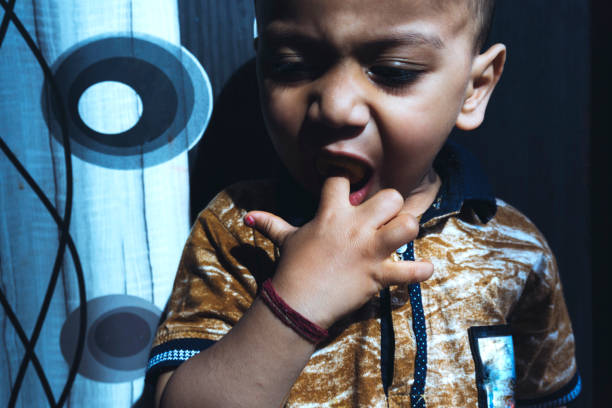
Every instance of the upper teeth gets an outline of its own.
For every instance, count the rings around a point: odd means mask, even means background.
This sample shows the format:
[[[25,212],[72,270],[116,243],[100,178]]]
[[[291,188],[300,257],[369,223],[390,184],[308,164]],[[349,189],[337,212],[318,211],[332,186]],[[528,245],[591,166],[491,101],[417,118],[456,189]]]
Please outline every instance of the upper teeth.
[[[366,169],[364,165],[356,160],[345,157],[337,156],[324,156],[318,158],[316,165],[318,172],[324,176],[330,175],[332,171],[339,170],[348,173],[349,180],[352,184],[360,181],[366,176]]]

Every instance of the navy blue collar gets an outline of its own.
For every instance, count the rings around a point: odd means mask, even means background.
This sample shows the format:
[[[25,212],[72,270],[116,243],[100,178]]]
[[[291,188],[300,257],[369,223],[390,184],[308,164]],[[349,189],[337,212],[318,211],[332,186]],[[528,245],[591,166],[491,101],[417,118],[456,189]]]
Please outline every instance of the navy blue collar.
[[[433,220],[459,213],[469,208],[473,210],[483,224],[487,222],[495,215],[497,209],[495,197],[491,189],[485,174],[476,158],[469,152],[458,144],[449,141],[444,146],[434,161],[434,168],[442,180],[442,185],[435,201],[422,217],[420,223],[425,224]]]
[[[482,223],[486,223],[495,215],[497,208],[495,199],[483,170],[475,157],[457,144],[449,141],[444,146],[434,161],[434,168],[443,181],[437,197],[432,205],[421,218],[420,224],[433,224],[438,220],[459,213],[468,209],[472,209]],[[299,186],[285,171],[281,178],[279,192],[279,215],[292,225],[300,226],[306,223],[314,216],[318,204],[314,197]]]

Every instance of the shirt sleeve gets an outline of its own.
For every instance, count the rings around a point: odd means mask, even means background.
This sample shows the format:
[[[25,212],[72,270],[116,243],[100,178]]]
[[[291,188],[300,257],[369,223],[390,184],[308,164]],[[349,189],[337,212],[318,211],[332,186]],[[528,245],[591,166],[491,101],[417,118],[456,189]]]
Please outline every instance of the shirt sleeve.
[[[183,251],[171,295],[154,339],[147,368],[147,382],[153,383],[161,372],[174,369],[183,362],[213,344],[227,333],[238,321],[251,305],[256,295],[258,286],[273,272],[274,247],[262,235],[243,225],[242,218],[247,211],[237,208],[228,194],[223,192],[200,214],[192,229]]]
[[[516,380],[515,394],[518,407],[551,407],[562,406],[575,399],[581,390],[580,378],[576,369],[574,338],[555,259],[547,246],[540,259],[530,272],[523,292],[515,310],[512,315],[511,325],[515,344]]]

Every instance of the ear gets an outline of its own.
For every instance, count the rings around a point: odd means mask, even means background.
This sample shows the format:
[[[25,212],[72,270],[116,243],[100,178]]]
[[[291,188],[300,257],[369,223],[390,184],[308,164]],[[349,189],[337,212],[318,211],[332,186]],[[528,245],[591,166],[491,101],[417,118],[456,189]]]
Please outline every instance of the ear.
[[[469,82],[466,91],[465,98],[456,122],[456,126],[463,130],[472,130],[478,127],[483,122],[486,108],[490,97],[503,72],[506,56],[506,47],[502,44],[495,44],[483,53],[475,57],[472,66],[472,70]]]

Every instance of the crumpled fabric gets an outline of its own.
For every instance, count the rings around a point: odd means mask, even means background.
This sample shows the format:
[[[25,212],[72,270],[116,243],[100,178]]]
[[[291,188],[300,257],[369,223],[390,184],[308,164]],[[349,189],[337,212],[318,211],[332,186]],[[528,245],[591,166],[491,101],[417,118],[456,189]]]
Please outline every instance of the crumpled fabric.
[[[429,259],[435,266],[433,277],[420,284],[427,327],[427,377],[424,398],[428,407],[477,407],[478,403],[474,357],[469,345],[468,328],[475,326],[510,325],[514,342],[516,373],[515,395],[517,399],[530,399],[548,395],[562,388],[576,375],[573,334],[554,257],[541,233],[523,214],[501,200],[497,200],[497,214],[484,225],[470,208],[430,220],[423,225],[414,245],[416,259]],[[186,243],[164,321],[159,328],[153,345],[189,338],[218,340],[232,328],[250,306],[264,280],[272,275],[279,252],[272,242],[258,232],[244,225],[243,217],[250,210],[278,211],[278,183],[273,180],[237,184],[221,192],[200,214]],[[408,286],[392,286],[391,291],[392,320],[395,336],[394,370],[393,381],[385,395],[381,379],[380,358],[380,300],[377,295],[359,310],[332,326],[330,339],[318,347],[291,390],[286,407],[358,406],[363,407],[410,406],[410,388],[413,380],[415,348]]]

